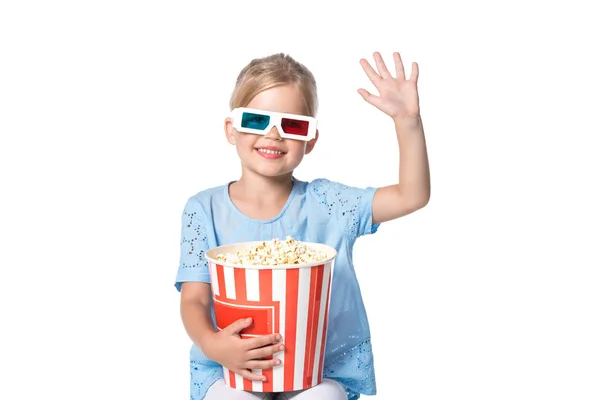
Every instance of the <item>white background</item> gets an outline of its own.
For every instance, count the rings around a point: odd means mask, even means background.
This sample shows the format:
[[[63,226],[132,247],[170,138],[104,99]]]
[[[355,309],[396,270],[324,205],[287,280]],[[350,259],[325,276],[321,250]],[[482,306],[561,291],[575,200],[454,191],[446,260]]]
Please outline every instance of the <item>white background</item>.
[[[321,137],[317,147],[296,172],[301,180],[324,177],[357,186],[384,186],[397,180],[398,150],[391,120],[356,94],[358,87],[373,90],[358,61],[379,50],[390,63],[392,51],[400,51],[407,65],[417,60],[421,72],[419,86],[431,168],[432,196],[428,206],[414,214],[383,225],[377,234],[360,239],[355,248],[356,266],[371,322],[379,393],[371,398],[423,400],[456,399],[600,399],[600,290],[598,162],[598,24],[593,12],[583,1],[555,2],[343,2],[234,2],[80,1],[5,1],[0,7],[0,233],[0,399],[189,399],[188,352],[190,344],[179,318],[178,295],[173,286],[179,255],[180,216],[187,198],[201,190],[237,178],[240,170],[234,149],[225,140],[222,128],[230,94],[239,70],[252,58],[284,51],[312,69],[319,84]]]

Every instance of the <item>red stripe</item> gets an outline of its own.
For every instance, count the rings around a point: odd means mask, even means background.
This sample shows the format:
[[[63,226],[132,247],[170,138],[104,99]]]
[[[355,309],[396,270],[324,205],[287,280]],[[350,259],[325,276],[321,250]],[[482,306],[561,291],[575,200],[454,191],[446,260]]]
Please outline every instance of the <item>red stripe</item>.
[[[236,293],[236,303],[240,302],[247,302],[246,277],[245,269],[241,268],[234,268],[234,277]],[[252,381],[248,379],[243,378],[243,389],[248,391],[252,391]],[[245,331],[240,332],[244,333]]]
[[[299,269],[288,269],[286,273],[286,290],[285,333],[284,341],[285,345],[284,360],[284,391],[293,391],[296,338],[297,321],[298,299],[299,273]]]
[[[217,279],[218,281],[219,295],[214,297],[218,298],[216,299],[226,298],[225,280],[224,273],[224,267],[221,265],[216,265]]]
[[[248,379],[244,378],[243,379],[243,389],[246,391],[252,391],[252,381]]]
[[[232,388],[236,388],[235,373],[233,371],[229,371],[229,377],[230,385]]]
[[[216,273],[218,284],[219,292],[218,296],[215,292],[214,295],[215,299],[226,299],[225,292],[225,287],[224,266],[216,264],[214,266]],[[236,388],[235,375],[233,371],[229,371],[229,381],[232,388]]]
[[[304,375],[304,383],[303,388],[307,388],[312,386],[312,380],[315,356],[316,348],[316,341],[318,326],[318,320],[320,308],[323,270],[323,265],[311,267],[310,288],[309,304],[308,313],[307,335],[305,356]]]
[[[267,301],[272,302],[272,269],[259,269],[259,283],[260,301]]]
[[[321,331],[319,331],[319,323],[321,315],[321,306],[322,302],[327,300],[322,298],[323,281],[324,277],[325,266],[321,264],[318,268],[317,290],[318,300],[316,304],[314,321],[313,344],[313,349],[311,355],[311,382],[308,383],[312,386],[312,380],[314,372],[315,362],[318,362],[318,356],[320,355],[317,351],[317,339]],[[324,347],[324,344],[320,345]]]
[[[226,289],[224,271],[224,267],[221,265],[217,265],[216,267],[219,291],[219,296],[215,296],[219,299],[227,299],[226,293]],[[235,372],[229,370],[229,380],[231,388],[236,388]]]
[[[244,378],[243,379],[243,390],[248,391],[252,391],[252,381],[248,379]]]
[[[234,278],[236,294],[236,301],[242,301],[247,302],[246,286],[245,269],[241,268],[234,268]]]
[[[259,284],[260,300],[261,302],[265,301],[272,302],[272,269],[259,269]],[[263,375],[266,377],[266,381],[263,381],[263,392],[272,392],[273,388],[273,371],[271,367],[267,369],[262,371]],[[265,359],[272,359],[272,355],[268,357],[265,357]],[[278,330],[278,325],[273,328]]]
[[[319,382],[320,384],[322,379],[323,373],[323,367],[325,350],[326,342],[326,336],[328,320],[328,315],[329,303],[327,302],[324,312],[323,329],[322,334],[321,347],[319,359],[319,363],[320,363],[318,372],[319,374]],[[327,298],[323,300],[327,301],[326,299],[329,299],[332,280],[332,269],[330,264],[329,273],[327,279],[329,283],[327,290]]]

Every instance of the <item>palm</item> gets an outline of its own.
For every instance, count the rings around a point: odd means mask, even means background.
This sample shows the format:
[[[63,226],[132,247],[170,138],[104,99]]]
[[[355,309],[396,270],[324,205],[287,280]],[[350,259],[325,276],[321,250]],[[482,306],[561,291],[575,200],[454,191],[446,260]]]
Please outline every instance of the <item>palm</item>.
[[[406,80],[403,64],[399,53],[394,53],[395,68],[396,76],[394,77],[388,70],[380,54],[377,51],[374,55],[377,73],[365,59],[361,59],[360,63],[370,80],[379,92],[379,96],[371,94],[366,89],[359,89],[358,91],[365,100],[391,117],[395,119],[402,119],[418,116],[420,112],[417,86],[418,74],[418,67],[417,63],[412,63],[412,69],[410,78]]]

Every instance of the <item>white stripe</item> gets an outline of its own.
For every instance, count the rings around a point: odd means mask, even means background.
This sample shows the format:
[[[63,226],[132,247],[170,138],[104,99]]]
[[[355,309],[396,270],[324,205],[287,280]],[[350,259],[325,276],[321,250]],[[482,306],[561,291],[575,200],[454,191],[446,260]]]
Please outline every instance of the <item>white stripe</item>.
[[[259,270],[255,269],[247,268],[245,272],[246,280],[246,292],[248,301],[260,301],[259,278]],[[252,391],[258,392],[262,392],[263,388],[263,382],[259,381],[252,381]],[[262,369],[252,369],[252,372],[258,375],[262,375]],[[256,337],[258,335],[247,335]]]
[[[279,301],[279,332],[273,332],[276,333],[281,333],[283,342],[285,343],[285,339],[284,335],[285,331],[285,310],[286,305],[285,301],[286,297],[286,278],[287,270],[283,269],[274,269],[272,273],[272,294],[274,302]],[[284,388],[284,351],[274,353],[273,357],[277,359],[281,360],[281,365],[273,367],[273,392],[283,392]]]
[[[329,263],[324,266],[322,290],[321,295],[317,334],[315,351],[314,364],[312,383],[312,387],[313,386],[317,385],[319,376],[318,375],[320,364],[320,357],[322,342],[322,336],[324,327],[325,317],[325,312],[327,301],[327,292],[329,285],[330,263]]]
[[[235,278],[235,271],[233,267],[225,267],[224,273],[225,279],[226,297],[232,299],[236,299],[236,294],[235,289],[236,291]],[[235,385],[238,390],[243,390],[244,384],[242,375],[235,373]]]
[[[230,299],[236,299],[236,292],[235,281],[234,268],[232,267],[224,266],[223,269],[224,269],[225,287],[226,292],[224,296]]]
[[[224,379],[227,386],[231,386],[230,383],[229,374],[229,370],[227,368],[223,367]]]
[[[219,287],[218,276],[216,270],[217,268],[216,264],[211,263],[210,266],[211,280],[212,284],[212,288],[214,295],[218,296],[220,295],[219,291]]]
[[[241,390],[243,390],[244,386],[243,385],[243,377],[240,375],[236,373],[235,375],[235,379],[236,389]]]
[[[262,392],[263,388],[263,382],[261,381],[252,381],[252,391],[257,392]],[[262,369],[252,369],[252,372],[256,374],[261,375],[262,373]]]
[[[303,386],[304,366],[304,361],[306,343],[308,315],[308,311],[310,284],[310,268],[299,268],[298,306],[297,311],[297,322],[296,339],[295,356],[294,379],[294,385],[293,390],[301,390]]]
[[[246,284],[246,293],[248,301],[260,301],[259,280],[259,270],[257,269],[248,268],[245,270]]]

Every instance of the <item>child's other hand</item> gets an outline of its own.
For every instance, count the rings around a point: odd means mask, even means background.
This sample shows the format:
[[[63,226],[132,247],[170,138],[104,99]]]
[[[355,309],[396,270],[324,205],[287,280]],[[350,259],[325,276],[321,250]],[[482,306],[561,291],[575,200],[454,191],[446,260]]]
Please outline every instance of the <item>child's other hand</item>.
[[[412,64],[412,71],[409,79],[405,78],[404,67],[399,53],[395,51],[394,56],[396,77],[392,76],[388,70],[379,52],[374,52],[374,58],[378,73],[373,69],[367,60],[361,58],[360,63],[370,80],[379,92],[380,96],[373,95],[364,89],[358,89],[359,94],[363,97],[364,100],[376,107],[397,121],[418,117],[420,112],[417,87],[418,73],[418,65],[414,61]]]
[[[247,318],[238,320],[227,327],[218,332],[214,333],[208,344],[204,350],[206,356],[225,367],[247,379],[257,381],[264,381],[266,377],[251,372],[252,369],[268,369],[280,364],[281,361],[277,359],[263,359],[271,356],[275,353],[283,350],[283,344],[278,342],[282,339],[279,334],[275,334],[246,339],[242,339],[239,332],[252,324],[252,318]]]

